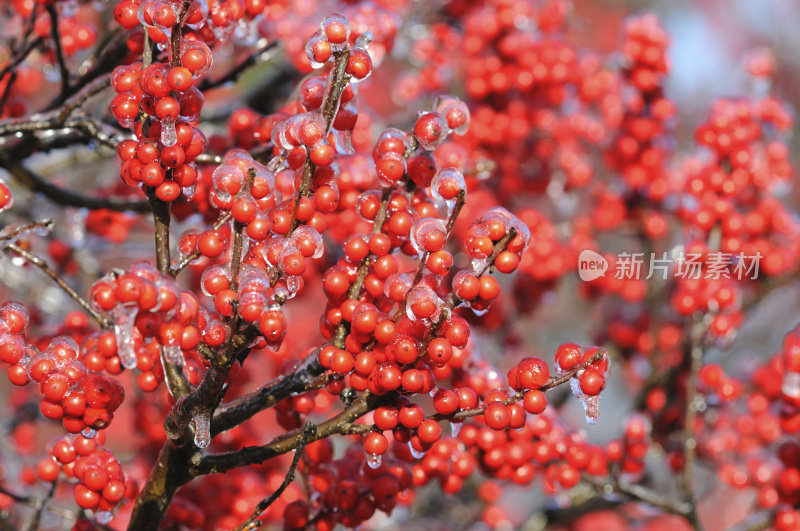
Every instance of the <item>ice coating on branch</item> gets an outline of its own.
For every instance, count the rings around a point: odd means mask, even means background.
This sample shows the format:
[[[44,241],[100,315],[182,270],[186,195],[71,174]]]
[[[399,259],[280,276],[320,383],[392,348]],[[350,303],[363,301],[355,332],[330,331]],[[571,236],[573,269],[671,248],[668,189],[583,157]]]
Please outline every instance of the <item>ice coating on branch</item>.
[[[133,329],[138,309],[135,304],[118,304],[113,308],[111,312],[114,323],[114,329],[116,337],[118,352],[122,366],[127,369],[131,369],[135,368],[137,364],[137,360],[133,336]]]
[[[366,463],[369,468],[374,470],[380,468],[382,461],[382,457],[380,454],[368,453],[366,459]]]
[[[209,446],[211,437],[210,434],[210,416],[206,412],[196,414],[193,419],[195,427],[194,441],[196,446],[199,448],[205,448]]]
[[[169,363],[181,366],[185,365],[185,359],[182,351],[179,345],[175,344],[170,345],[163,345],[164,359]]]

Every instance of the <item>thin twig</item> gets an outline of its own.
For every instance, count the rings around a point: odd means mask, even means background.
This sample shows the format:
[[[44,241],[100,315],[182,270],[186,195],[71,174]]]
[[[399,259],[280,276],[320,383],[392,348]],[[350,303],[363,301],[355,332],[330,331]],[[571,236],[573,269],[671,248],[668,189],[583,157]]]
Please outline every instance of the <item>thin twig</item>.
[[[596,488],[600,493],[605,495],[614,493],[618,494],[622,494],[632,499],[643,502],[669,513],[686,517],[691,510],[691,504],[676,500],[670,499],[669,497],[640,485],[632,484],[620,481],[605,481],[589,476],[584,476],[584,480]]]
[[[271,495],[264,498],[257,504],[253,512],[243,523],[232,531],[251,531],[260,527],[261,523],[257,519],[273,502],[279,498],[295,477],[296,470],[308,439],[307,435],[311,434],[317,428],[312,424],[308,423],[303,427],[303,432],[298,441],[292,461],[285,477],[281,484]]]
[[[0,232],[0,240],[9,240],[15,238],[21,234],[27,232],[38,229],[43,229],[48,231],[52,229],[54,225],[54,221],[50,219],[39,221],[35,221],[10,230],[8,233]]]
[[[69,90],[69,71],[67,67],[61,41],[58,13],[56,4],[52,3],[45,6],[51,20],[51,35],[54,42],[55,53],[61,76],[61,94],[67,94]]]
[[[16,53],[14,57],[0,70],[0,80],[1,80],[18,65],[23,62],[32,51],[42,44],[43,38],[38,36],[37,38],[27,42],[20,51]]]
[[[37,267],[53,280],[63,290],[97,321],[102,328],[107,329],[112,327],[113,323],[93,309],[89,303],[82,297],[40,258],[32,254],[15,243],[14,242],[5,244],[5,248],[12,251]]]
[[[182,258],[180,262],[170,271],[171,276],[175,277],[189,265],[193,261],[201,256],[200,250],[195,249],[193,252]],[[217,230],[230,220],[232,216],[229,211],[221,214],[212,226],[212,230]]]
[[[42,514],[47,504],[52,498],[55,492],[56,486],[56,481],[52,481],[49,489],[45,496],[40,500],[38,502],[36,510],[28,527],[28,531],[34,531],[38,530],[40,523]]]

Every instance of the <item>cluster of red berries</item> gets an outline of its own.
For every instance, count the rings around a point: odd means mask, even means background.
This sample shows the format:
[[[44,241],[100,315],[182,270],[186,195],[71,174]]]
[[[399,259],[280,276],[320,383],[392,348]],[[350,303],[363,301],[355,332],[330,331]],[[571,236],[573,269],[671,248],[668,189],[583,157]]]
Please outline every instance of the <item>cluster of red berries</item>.
[[[764,258],[760,270],[769,275],[778,275],[789,271],[800,252],[795,236],[800,234],[800,227],[776,196],[793,173],[788,159],[789,149],[784,140],[773,134],[774,131],[785,131],[791,128],[793,121],[785,108],[776,100],[769,98],[756,102],[721,100],[714,104],[706,121],[697,128],[696,137],[698,143],[709,148],[713,156],[709,161],[689,161],[686,171],[685,191],[695,200],[685,205],[683,215],[686,222],[698,230],[703,237],[719,227],[720,234],[720,248],[723,252],[753,256],[759,253]]]
[[[189,123],[198,118],[203,102],[203,94],[193,85],[193,79],[201,76],[211,65],[211,52],[203,42],[184,40],[179,65],[172,66],[162,63],[153,63],[145,68],[140,63],[117,67],[112,75],[112,85],[117,93],[111,104],[112,113],[123,127],[134,129],[138,139],[119,142],[118,152],[123,162],[121,170],[122,181],[131,186],[143,185],[153,189],[158,199],[171,202],[179,197],[182,189],[190,199],[198,176],[193,161],[204,149],[206,137]]]
[[[105,428],[110,424],[114,412],[123,401],[124,393],[122,386],[115,380],[104,375],[90,372],[80,360],[80,348],[70,336],[55,337],[44,351],[39,351],[35,346],[28,344],[25,338],[25,331],[28,325],[28,313],[20,303],[8,302],[0,306],[0,361],[10,365],[7,370],[8,378],[14,385],[23,386],[33,382],[38,383],[43,397],[40,404],[41,413],[47,418],[60,420],[67,431],[92,436],[96,430]]]
[[[622,48],[623,53],[627,62],[625,75],[641,93],[648,94],[659,91],[663,83],[663,79],[669,71],[669,65],[666,52],[670,40],[655,15],[647,14],[629,20],[624,27],[625,42]]]
[[[50,457],[41,460],[37,467],[37,475],[43,482],[56,482],[62,472],[68,479],[76,481],[73,489],[73,495],[77,504],[81,509],[93,511],[98,522],[105,525],[113,518],[113,513],[126,496],[134,494],[118,460],[112,453],[101,447],[105,439],[105,433],[101,431],[92,439],[81,436],[63,437],[53,442],[49,448]]]
[[[159,272],[150,263],[140,262],[131,267],[127,273],[108,275],[94,284],[91,291],[91,303],[99,311],[110,312],[115,322],[114,333],[104,332],[89,337],[85,344],[84,362],[98,368],[104,368],[113,374],[120,372],[121,368],[138,368],[141,372],[136,379],[141,390],[154,391],[163,379],[163,362],[181,365],[189,381],[197,383],[207,362],[200,357],[196,350],[201,340],[210,346],[219,346],[228,336],[228,330],[220,318],[214,318],[201,304],[192,291],[180,290],[174,279]]]
[[[619,125],[620,133],[610,146],[606,154],[609,164],[621,174],[630,190],[640,193],[653,202],[662,201],[671,190],[665,162],[669,155],[669,122],[675,115],[675,105],[663,95],[663,78],[668,72],[666,53],[668,39],[658,20],[651,14],[631,19],[626,25],[626,38],[623,49],[627,63],[625,78],[636,90],[633,96],[624,101],[625,110],[623,118]],[[663,230],[657,230],[662,226],[666,227],[666,223],[658,224],[647,217],[657,215],[652,208],[641,212],[642,221],[646,232],[653,239],[663,236]]]

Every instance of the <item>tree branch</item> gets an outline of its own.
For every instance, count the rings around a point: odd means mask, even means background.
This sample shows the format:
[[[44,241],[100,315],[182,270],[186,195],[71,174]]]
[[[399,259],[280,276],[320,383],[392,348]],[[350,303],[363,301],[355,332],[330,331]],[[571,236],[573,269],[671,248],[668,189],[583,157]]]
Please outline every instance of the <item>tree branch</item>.
[[[685,517],[688,515],[692,508],[690,503],[674,500],[657,492],[643,486],[620,481],[603,481],[590,476],[584,476],[584,480],[594,486],[601,495],[606,495],[614,493],[618,494],[622,494],[631,499],[645,503],[669,513]]]
[[[61,94],[67,94],[70,86],[69,71],[67,67],[62,46],[60,33],[58,13],[56,4],[52,3],[45,6],[51,20],[51,35],[54,42],[55,53],[61,76]]]
[[[703,528],[696,510],[694,484],[694,463],[696,452],[697,441],[694,433],[696,416],[698,408],[697,399],[697,389],[699,373],[702,367],[703,359],[703,350],[702,346],[707,328],[702,318],[695,321],[690,332],[690,369],[686,385],[686,397],[683,438],[683,472],[681,480],[681,485],[686,499],[690,506],[687,518],[695,530],[702,530]]]
[[[190,472],[192,476],[207,474],[223,473],[236,468],[260,463],[268,459],[288,452],[296,448],[301,438],[305,437],[304,432],[300,430],[278,436],[266,445],[254,447],[245,447],[240,450],[227,453],[205,455],[196,452],[192,458],[193,465]],[[318,425],[317,430],[305,440],[306,444],[337,434],[347,433],[357,419],[383,403],[387,397],[371,395],[367,393],[353,401],[351,405],[337,415]]]
[[[18,181],[33,192],[40,193],[55,203],[62,205],[93,210],[104,209],[121,212],[127,211],[138,212],[145,212],[149,210],[147,201],[126,200],[111,198],[102,198],[88,197],[59,187],[51,183],[27,168],[20,162],[12,158],[9,152],[0,150],[0,165],[5,169]]]

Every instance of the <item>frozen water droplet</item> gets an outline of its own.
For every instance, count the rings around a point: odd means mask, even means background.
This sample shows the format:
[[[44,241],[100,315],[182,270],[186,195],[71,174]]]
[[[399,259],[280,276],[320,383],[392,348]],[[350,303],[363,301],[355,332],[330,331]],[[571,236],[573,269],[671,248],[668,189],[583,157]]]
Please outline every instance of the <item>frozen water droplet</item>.
[[[453,438],[457,438],[460,432],[463,425],[463,423],[461,422],[452,422],[450,423],[451,429],[451,435]]]
[[[110,523],[113,518],[113,514],[109,511],[98,511],[95,515],[95,520],[99,523],[103,525]]]
[[[163,145],[168,147],[173,146],[177,143],[177,137],[175,120],[166,118],[161,121],[162,130],[161,128],[161,141]]]
[[[580,401],[583,406],[587,423],[592,425],[596,424],[599,416],[599,396],[588,396],[581,390],[579,380],[576,376],[570,379],[570,386],[573,393]]]
[[[199,413],[194,418],[195,429],[194,442],[198,448],[205,448],[209,446],[211,437],[210,436],[210,416],[206,413]]]
[[[416,459],[421,459],[425,456],[425,452],[423,451],[418,451],[414,448],[412,443],[409,440],[408,444],[411,455]]]
[[[782,387],[782,393],[786,396],[792,398],[800,398],[800,372],[786,371],[783,378]]]
[[[179,345],[163,345],[164,356],[165,360],[169,363],[181,366],[185,365],[185,359],[182,351]]]
[[[138,309],[136,305],[117,305],[112,311],[112,315],[114,322],[114,327],[118,348],[118,352],[122,365],[127,369],[132,369],[136,367],[137,361],[133,337],[133,328]]]
[[[186,199],[190,201],[194,199],[195,191],[195,186],[193,183],[193,185],[186,187],[182,188],[183,195],[184,195]]]
[[[93,429],[89,427],[85,427],[81,432],[81,434],[84,438],[88,439],[92,439],[96,436],[97,432]]]
[[[366,462],[368,466],[372,469],[377,469],[381,466],[382,462],[382,456],[379,454],[375,454],[371,453],[367,455]]]

